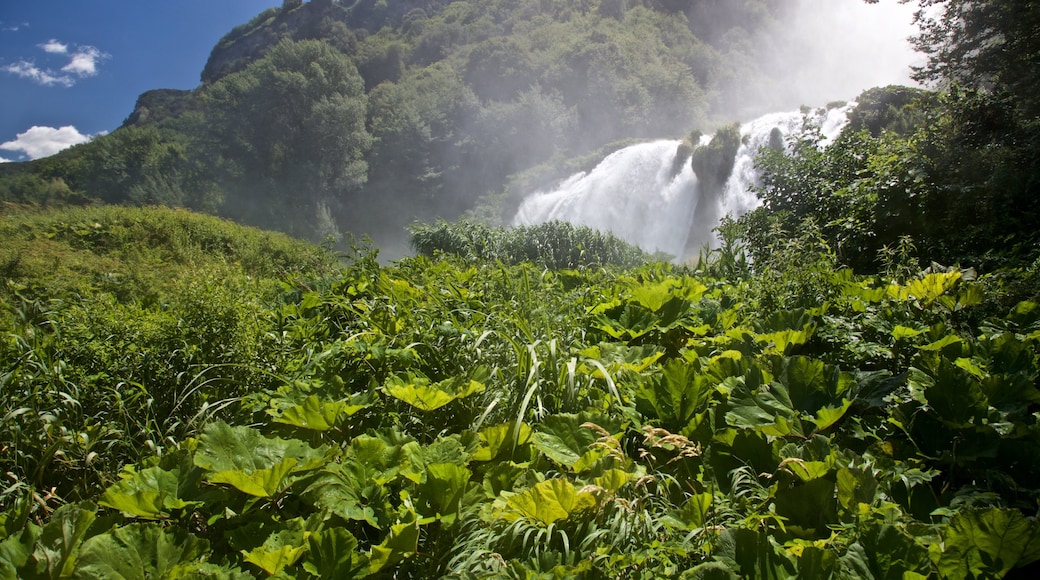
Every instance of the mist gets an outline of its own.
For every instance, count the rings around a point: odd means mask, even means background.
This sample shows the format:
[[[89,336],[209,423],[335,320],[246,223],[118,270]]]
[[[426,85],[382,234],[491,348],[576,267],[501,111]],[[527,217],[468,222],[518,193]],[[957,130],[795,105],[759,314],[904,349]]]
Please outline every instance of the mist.
[[[916,3],[903,4],[895,0],[881,0],[876,4],[869,4],[862,0],[793,0],[780,16],[778,29],[760,53],[762,61],[755,64],[769,81],[751,86],[744,85],[738,80],[723,88],[723,102],[719,109],[726,115],[744,120],[769,112],[794,109],[804,105],[821,106],[833,101],[850,100],[868,88],[895,84],[917,86],[910,76],[912,66],[923,62],[923,57],[915,52],[908,39],[918,32],[913,22]]]

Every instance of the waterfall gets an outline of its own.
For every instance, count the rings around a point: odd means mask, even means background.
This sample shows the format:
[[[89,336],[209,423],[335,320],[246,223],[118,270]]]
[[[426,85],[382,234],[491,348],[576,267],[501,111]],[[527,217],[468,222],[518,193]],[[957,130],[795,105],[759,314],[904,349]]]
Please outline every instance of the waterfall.
[[[830,109],[769,114],[741,126],[741,142],[730,175],[719,192],[703,192],[688,158],[676,172],[675,160],[681,141],[665,140],[639,144],[622,149],[606,157],[592,171],[575,174],[548,190],[533,193],[522,202],[513,220],[513,225],[529,225],[559,220],[607,231],[648,251],[667,253],[680,260],[695,254],[703,246],[717,247],[718,241],[713,230],[724,216],[738,217],[761,204],[750,188],[759,182],[753,160],[760,149],[769,145],[775,128],[785,137],[798,132],[806,121],[820,128],[824,146],[834,139],[845,125],[853,104]],[[711,141],[711,135],[701,138],[701,146]]]

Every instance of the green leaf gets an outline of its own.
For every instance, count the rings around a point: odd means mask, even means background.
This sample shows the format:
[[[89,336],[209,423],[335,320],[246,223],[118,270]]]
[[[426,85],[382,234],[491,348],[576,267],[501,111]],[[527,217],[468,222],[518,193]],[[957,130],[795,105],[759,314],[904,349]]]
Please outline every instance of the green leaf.
[[[1035,519],[1024,517],[1018,510],[1001,508],[969,509],[958,512],[941,533],[942,545],[935,544],[930,548],[931,558],[944,578],[958,579],[981,577],[1002,577],[1015,567],[1022,566],[1040,559],[1040,528]]]
[[[244,561],[253,564],[272,576],[278,575],[288,566],[295,564],[301,557],[307,548],[303,546],[282,545],[274,548],[270,548],[263,546],[255,549],[244,555]]]
[[[346,520],[364,521],[374,528],[382,528],[389,524],[390,506],[386,487],[374,479],[378,472],[351,458],[340,464],[331,464],[320,473],[301,494],[302,498],[318,508],[327,510]]]
[[[896,325],[891,334],[896,341],[909,338],[913,338],[922,334],[924,331],[900,325]]]
[[[641,381],[636,388],[636,408],[645,417],[661,421],[663,427],[673,432],[688,434],[688,429],[699,413],[707,408],[707,404],[714,392],[714,388],[706,375],[700,372],[695,366],[680,359],[673,359],[667,363],[661,371]]]
[[[927,304],[931,303],[954,287],[962,275],[959,271],[932,273],[927,275],[922,279],[912,280],[906,287],[910,295]]]
[[[837,517],[835,493],[835,483],[827,478],[817,478],[800,485],[778,490],[775,496],[776,513],[788,519],[788,529],[821,537],[828,533],[826,526],[837,523]]]
[[[609,469],[593,480],[593,484],[611,493],[616,492],[633,479],[633,474],[620,469]]]
[[[83,578],[139,580],[183,577],[204,557],[209,553],[208,541],[196,538],[179,528],[164,528],[156,524],[132,524],[114,530],[109,533],[93,537],[83,543],[76,569],[76,578]]]
[[[242,492],[256,497],[267,498],[273,497],[283,490],[287,483],[287,479],[297,464],[297,458],[289,457],[269,468],[258,469],[248,472],[237,470],[220,471],[209,476],[210,483],[222,483],[230,485]]]
[[[163,519],[169,517],[171,511],[181,509],[201,503],[184,501],[180,498],[181,488],[199,483],[198,477],[184,473],[183,469],[166,470],[157,466],[123,474],[124,479],[106,489],[99,501],[99,505],[117,510],[140,518],[151,519]]]
[[[366,575],[363,569],[365,563],[358,553],[358,541],[350,532],[342,528],[329,528],[309,535],[307,539],[308,549],[302,566],[306,572],[323,580],[349,579]]]
[[[88,501],[81,504],[70,504],[60,507],[53,513],[49,522],[43,527],[32,556],[38,573],[50,578],[69,577],[75,568],[81,544],[87,537],[96,519],[96,506]]]
[[[812,421],[815,425],[817,431],[825,431],[839,421],[847,412],[851,407],[853,401],[845,399],[839,407],[828,407],[822,408],[816,413],[815,417]]]
[[[910,371],[908,383],[915,399],[925,402],[935,411],[937,418],[946,424],[958,427],[969,426],[980,423],[987,413],[988,402],[978,379],[969,372],[935,352],[922,352],[916,357]]]
[[[479,436],[482,444],[472,456],[472,461],[491,461],[511,456],[515,448],[530,443],[533,433],[532,427],[525,423],[510,422],[485,428],[480,431]]]
[[[274,422],[315,431],[324,432],[338,427],[344,418],[352,415],[374,404],[368,397],[366,392],[364,400],[359,399],[348,401],[327,401],[320,399],[315,395],[308,396],[302,404],[283,410],[281,415],[275,418]]]
[[[418,443],[408,436],[393,430],[379,432],[373,435],[361,435],[352,440],[348,449],[350,455],[368,470],[368,477],[380,485],[388,483],[402,474],[416,482],[413,474],[421,478],[421,466],[416,466],[411,459],[422,457],[422,450]]]
[[[18,580],[18,569],[25,567],[33,553],[33,549],[42,530],[34,524],[26,524],[19,532],[11,533],[0,544],[0,580]]]
[[[427,465],[426,479],[417,489],[416,494],[419,501],[418,512],[422,515],[433,517],[439,517],[444,523],[449,525],[454,522],[460,508],[461,501],[468,487],[471,472],[466,467],[449,463],[440,463]]]
[[[591,493],[578,491],[571,482],[561,479],[551,479],[540,483],[508,499],[501,516],[508,521],[514,521],[520,518],[529,518],[545,525],[568,518],[573,514],[596,507],[596,499]]]
[[[411,374],[405,377],[395,376],[388,379],[383,388],[386,393],[422,411],[432,411],[440,408],[454,401],[485,390],[485,386],[480,382],[463,377],[456,377],[432,384],[428,378]]]
[[[232,427],[222,422],[217,422],[207,426],[200,437],[199,447],[194,456],[194,464],[205,470],[218,473],[223,472],[240,471],[247,474],[257,470],[271,469],[282,464],[289,458],[293,458],[297,461],[296,470],[311,469],[325,463],[327,448],[312,448],[307,443],[294,439],[269,438],[252,428],[241,426]]]
[[[891,579],[925,578],[933,573],[927,547],[899,526],[886,524],[871,524],[859,534],[858,541],[852,544],[840,559],[840,565],[845,577]]]
[[[675,517],[682,522],[686,529],[693,530],[705,527],[709,520],[709,516],[711,509],[714,504],[714,496],[710,493],[701,493],[690,496],[680,509],[675,513]]]
[[[372,547],[369,559],[369,571],[374,574],[393,566],[415,553],[417,549],[420,531],[417,515],[414,511],[408,510],[398,523],[392,526],[389,535],[378,545]]]
[[[561,465],[572,468],[579,462],[599,436],[591,430],[581,426],[586,422],[595,420],[588,417],[571,414],[549,416],[543,419],[532,439],[532,445],[552,460]]]
[[[727,564],[743,578],[770,579],[792,578],[795,572],[795,565],[785,553],[776,546],[768,535],[747,529],[728,528],[720,534],[714,555],[718,559]]]

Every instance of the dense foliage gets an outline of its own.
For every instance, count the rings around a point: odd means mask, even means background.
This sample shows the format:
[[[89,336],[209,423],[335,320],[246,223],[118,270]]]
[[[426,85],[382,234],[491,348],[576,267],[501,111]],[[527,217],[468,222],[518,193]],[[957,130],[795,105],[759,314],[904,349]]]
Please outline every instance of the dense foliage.
[[[528,262],[556,270],[600,266],[634,267],[651,261],[651,255],[614,236],[585,226],[577,226],[564,222],[553,222],[532,226],[520,226],[509,228],[491,228],[483,224],[461,221],[452,223],[441,222],[434,225],[417,224],[411,228],[411,244],[419,254],[429,257],[451,255],[471,261],[500,261],[510,265]]]
[[[7,259],[20,278],[4,298],[2,466],[8,480],[0,499],[0,578],[498,577],[684,578],[779,577],[998,577],[1040,559],[1040,524],[1035,519],[1040,442],[1040,306],[1030,301],[994,310],[991,277],[957,269],[920,270],[894,260],[892,276],[863,277],[835,266],[834,255],[817,235],[790,239],[752,270],[735,242],[708,256],[696,272],[659,263],[630,268],[554,269],[505,261],[413,258],[384,267],[362,248],[338,270],[308,269],[272,282],[267,267],[236,269],[263,238],[180,212],[110,210],[22,217],[24,239],[126,264],[180,248],[180,279],[160,278],[122,295],[88,275],[49,295],[42,270]],[[170,221],[193,233],[178,241],[146,236]],[[141,244],[122,234],[140,224]]]

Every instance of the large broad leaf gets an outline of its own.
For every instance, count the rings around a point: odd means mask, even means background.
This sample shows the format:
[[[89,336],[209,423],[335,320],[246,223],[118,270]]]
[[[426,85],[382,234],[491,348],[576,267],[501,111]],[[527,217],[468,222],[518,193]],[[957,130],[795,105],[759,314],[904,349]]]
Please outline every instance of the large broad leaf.
[[[805,344],[812,338],[816,329],[816,324],[812,316],[806,313],[805,308],[787,311],[780,311],[772,313],[764,319],[755,322],[754,327],[756,332],[755,337],[756,341],[772,345],[766,352],[778,354],[787,354],[793,346]]]
[[[312,534],[307,538],[308,548],[302,566],[306,572],[323,580],[348,579],[368,575],[363,568],[367,563],[358,553],[358,541],[350,532],[342,528],[330,528]]]
[[[140,580],[156,578],[173,578],[186,576],[199,560],[209,552],[208,542],[197,538],[178,528],[164,528],[156,524],[132,524],[103,535],[93,537],[83,543],[75,573],[77,578]]]
[[[163,519],[168,517],[172,511],[182,509],[200,503],[184,501],[180,496],[182,488],[198,484],[199,478],[194,469],[182,469],[166,470],[156,466],[142,470],[124,473],[122,481],[109,487],[103,494],[98,503],[102,506],[112,508],[139,518],[152,519]]]
[[[747,529],[729,528],[721,532],[713,556],[739,573],[740,577],[767,580],[792,578],[795,574],[795,563],[766,534]]]
[[[854,398],[847,395],[855,383],[851,375],[840,372],[838,368],[810,358],[798,356],[799,357],[773,357],[773,372],[775,379],[786,387],[793,409],[812,416],[826,408],[836,409],[846,405],[846,399]]]
[[[964,510],[956,514],[942,533],[942,545],[934,544],[930,547],[931,556],[942,577],[954,579],[985,577],[1002,577],[1012,569],[1040,559],[1040,527],[1034,519],[1024,517],[1018,510],[998,508]]]
[[[583,425],[590,422],[602,426],[606,418],[586,414],[576,415],[572,414],[551,415],[543,419],[532,439],[533,446],[555,462],[572,469],[591,452],[594,456],[598,450],[592,449],[592,445],[599,439],[600,435]],[[587,458],[581,465],[586,468],[599,456]]]
[[[314,469],[327,461],[325,448],[316,449],[301,441],[292,439],[268,438],[251,428],[238,426],[232,427],[222,423],[216,423],[207,427],[200,437],[200,445],[194,457],[195,465],[210,472],[208,479],[214,483],[225,483],[247,494],[259,497],[270,497],[282,490],[289,482],[289,477],[293,472]]]
[[[616,340],[623,341],[633,341],[646,335],[656,328],[659,319],[654,313],[646,308],[636,304],[624,304],[598,315],[594,327],[601,330]]]
[[[597,500],[591,493],[579,491],[570,481],[559,479],[552,479],[540,483],[508,499],[501,516],[508,521],[514,521],[521,518],[528,518],[545,525],[568,518],[573,514],[594,508]]]
[[[434,383],[428,378],[412,374],[404,376],[395,376],[388,379],[383,388],[386,393],[422,411],[432,411],[440,408],[454,401],[485,390],[485,386],[480,382],[464,377],[457,377]]]
[[[41,530],[34,524],[27,524],[18,532],[9,534],[0,544],[0,580],[18,580],[19,575],[18,571],[28,563]]]
[[[425,481],[418,487],[416,492],[418,503],[416,507],[421,515],[439,518],[446,524],[450,524],[454,522],[459,510],[462,499],[469,486],[470,470],[463,466],[449,463],[428,464]]]
[[[630,346],[619,343],[602,343],[596,346],[580,351],[580,355],[586,358],[595,360],[613,370],[621,368],[638,373],[643,372],[666,354],[656,346],[651,344],[635,346]],[[602,373],[596,368],[587,369],[588,373],[600,378]]]
[[[957,271],[945,272],[928,274],[923,279],[919,279],[909,282],[906,288],[911,296],[926,304],[929,304],[945,294],[955,286],[962,276],[961,272]]]
[[[909,385],[914,398],[929,405],[934,411],[938,419],[949,426],[964,427],[979,424],[987,414],[988,402],[979,380],[969,371],[959,366],[935,352],[921,352],[914,358],[914,366],[910,368]]]
[[[674,518],[687,530],[694,530],[707,526],[711,509],[714,504],[714,497],[712,493],[702,493],[691,495],[690,497],[682,507],[673,514]]]
[[[422,474],[422,468],[413,463],[413,458],[422,458],[422,448],[414,439],[395,430],[388,430],[369,435],[359,436],[352,440],[348,449],[349,455],[369,471],[369,477],[382,486],[402,474],[413,481],[418,481]]]
[[[667,363],[661,372],[645,379],[636,388],[636,407],[644,416],[658,419],[663,427],[671,431],[688,435],[688,428],[696,428],[690,423],[705,409],[714,389],[707,376],[700,372],[694,365],[675,359]]]
[[[263,544],[243,554],[243,559],[247,562],[256,566],[271,576],[277,576],[287,567],[296,563],[303,555],[307,548],[305,535],[301,530],[290,527],[286,529],[277,531],[269,536]]]
[[[471,457],[472,461],[491,461],[511,457],[516,449],[530,443],[533,432],[532,428],[526,423],[511,422],[484,428],[479,433],[481,445]]]
[[[82,542],[87,538],[96,519],[96,505],[89,503],[64,505],[53,513],[50,520],[43,528],[31,558],[35,563],[35,572],[41,576],[50,578],[69,577],[75,567]]]
[[[314,395],[309,396],[303,403],[284,410],[273,422],[280,423],[304,429],[322,432],[338,428],[344,419],[374,404],[371,396],[366,393],[347,401],[328,401],[321,399]]]
[[[386,487],[374,479],[379,473],[355,460],[347,460],[342,463],[329,465],[310,484],[300,495],[304,500],[321,509],[327,510],[346,520],[353,520],[365,522],[377,529],[389,525],[391,509]]]
[[[821,477],[793,487],[777,490],[775,497],[775,508],[777,514],[787,519],[787,530],[818,537],[829,535],[828,525],[837,524],[837,513],[835,495],[835,483],[829,479]]]
[[[390,533],[379,545],[372,547],[369,558],[369,571],[374,574],[387,569],[415,553],[417,549],[420,530],[417,514],[409,509],[396,525],[391,526]]]
[[[690,278],[667,278],[659,282],[648,282],[630,287],[628,291],[630,300],[645,307],[653,312],[659,312],[670,300],[679,299],[691,303],[698,301],[707,290],[706,286]]]
[[[248,473],[261,469],[269,469],[290,458],[296,459],[298,469],[316,468],[325,462],[327,448],[314,448],[301,440],[265,437],[257,430],[242,426],[233,427],[221,422],[208,425],[200,437],[200,443],[194,458],[195,465],[210,472],[240,471]]]
[[[850,546],[846,552],[840,559],[840,567],[845,577],[892,579],[913,578],[912,574],[917,574],[923,578],[932,570],[927,547],[896,525],[874,524],[860,533],[858,541]]]
[[[289,477],[298,463],[296,458],[288,457],[271,467],[264,469],[256,469],[248,472],[240,470],[230,470],[217,472],[210,475],[209,479],[211,483],[221,483],[229,485],[248,495],[264,498],[269,498],[275,496],[285,488],[289,481]]]

